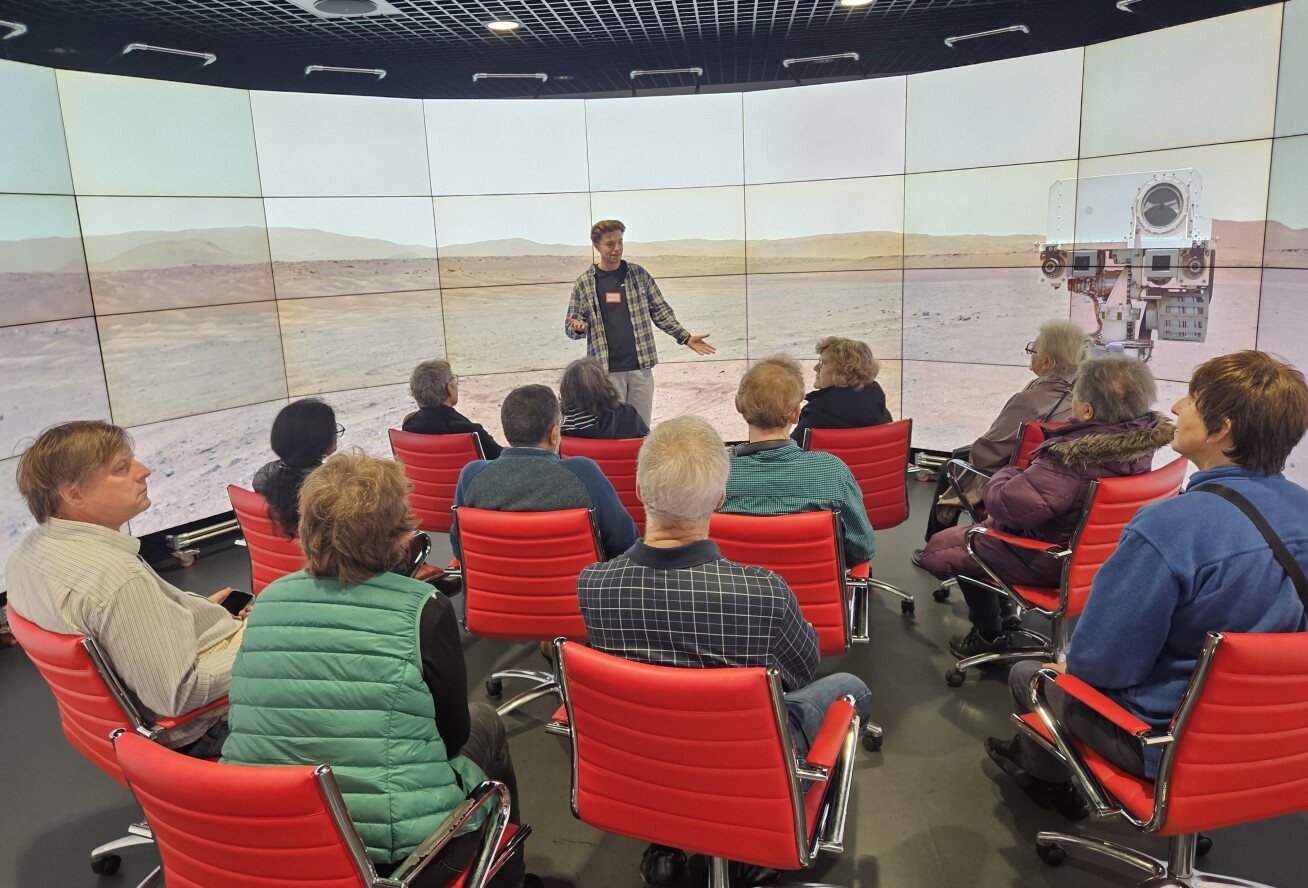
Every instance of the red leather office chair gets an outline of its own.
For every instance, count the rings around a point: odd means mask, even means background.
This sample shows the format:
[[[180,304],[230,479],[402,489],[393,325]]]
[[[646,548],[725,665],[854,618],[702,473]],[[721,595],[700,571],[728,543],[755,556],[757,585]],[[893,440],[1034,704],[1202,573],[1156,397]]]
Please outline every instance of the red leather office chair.
[[[448,533],[451,526],[451,513],[457,481],[463,467],[470,461],[485,459],[479,438],[473,433],[441,435],[418,434],[391,429],[389,434],[394,456],[402,465],[413,488],[409,498],[411,507],[422,531]]]
[[[296,538],[287,538],[272,521],[266,499],[262,495],[235,485],[229,485],[228,492],[249,553],[251,565],[252,592],[257,596],[269,583],[286,575],[304,569],[306,558]],[[398,566],[396,571],[427,582],[443,574],[440,568],[425,564],[425,559],[431,548],[430,540],[421,531],[415,531],[410,541],[410,547],[403,564]]]
[[[10,621],[13,634],[47,683],[56,699],[64,735],[71,745],[117,782],[127,785],[109,739],[111,732],[120,729],[130,730],[151,741],[157,739],[163,732],[204,714],[227,705],[226,697],[182,716],[147,719],[128,694],[94,640],[87,636],[59,634],[45,630],[25,619],[10,605]],[[151,831],[144,824],[132,824],[127,836],[95,848],[91,855],[91,867],[96,874],[110,875],[117,871],[121,860],[117,852],[129,847],[153,842]]]
[[[637,493],[636,480],[637,456],[644,439],[592,439],[563,436],[560,441],[560,457],[584,456],[594,460],[614,488],[620,501],[636,524],[642,538],[645,530],[645,511]]]
[[[251,563],[251,590],[256,596],[271,582],[283,576],[303,569],[307,561],[296,539],[286,537],[270,518],[268,502],[261,494],[231,484],[228,488],[229,497],[245,540]]]
[[[1024,470],[1029,466],[1036,450],[1046,439],[1049,432],[1062,428],[1069,423],[1041,422],[1032,421],[1020,423],[1017,433],[1017,445],[1009,464]],[[962,459],[951,459],[942,465],[941,469],[964,510],[968,513],[971,523],[978,523],[984,520],[984,514],[978,510],[979,506],[973,504],[963,487],[963,478],[969,474],[988,480],[990,476]],[[944,600],[947,596],[937,596],[937,600]]]
[[[893,528],[907,520],[909,513],[907,473],[918,471],[909,465],[912,419],[907,419],[881,425],[851,429],[806,429],[802,447],[806,450],[828,452],[840,458],[850,469],[863,494],[864,505],[874,531]],[[865,562],[851,572],[856,588],[874,587],[899,598],[903,615],[915,613],[914,596],[895,586],[872,578]]]
[[[1209,877],[1194,870],[1196,854],[1207,842],[1200,832],[1308,810],[1308,633],[1264,634],[1209,633],[1200,659],[1168,731],[1161,734],[1077,678],[1043,669],[1032,682],[1032,699],[1037,712],[1015,718],[1020,727],[1069,765],[1079,786],[1099,815],[1119,817],[1140,831],[1170,837],[1167,863],[1126,847],[1092,837],[1039,832],[1036,849],[1047,864],[1058,865],[1070,847],[1096,851],[1146,872],[1150,877],[1139,886],[1255,886],[1252,882],[1223,876]],[[1110,763],[1064,730],[1047,706],[1047,687],[1050,681],[1147,744],[1163,746],[1156,783],[1129,774]]]
[[[958,577],[950,583],[971,583],[994,590],[1026,610],[1032,610],[1051,618],[1051,638],[1023,629],[1019,631],[1035,640],[1039,646],[987,653],[960,660],[945,676],[950,687],[962,686],[965,669],[982,664],[1040,658],[1046,661],[1055,661],[1065,648],[1069,633],[1068,621],[1080,615],[1091,592],[1092,582],[1100,567],[1115,550],[1124,527],[1144,505],[1178,494],[1184,479],[1187,460],[1179,458],[1165,467],[1133,476],[1097,479],[1092,484],[1078,525],[1067,547],[1005,533],[979,524],[967,532],[967,551],[993,580],[993,587],[969,577]],[[983,534],[1010,545],[1045,554],[1062,562],[1061,582],[1055,587],[1009,584],[1000,577],[975,548],[975,540]]]
[[[151,875],[166,874],[168,888],[297,888],[307,885],[364,888],[405,888],[481,806],[490,806],[481,847],[458,886],[480,888],[530,832],[529,826],[515,827],[507,822],[510,800],[503,783],[484,781],[389,878],[380,878],[367,856],[329,765],[268,767],[228,765],[191,759],[126,732],[114,734],[113,744],[122,769],[156,837],[163,866]]]
[[[805,762],[796,760],[777,671],[758,668],[690,669],[636,663],[560,640],[556,645],[572,747],[573,769],[571,801],[574,816],[603,831],[710,856],[710,886],[726,888],[728,859],[786,871],[807,867],[821,850],[842,851],[859,722],[848,698],[834,702]]]
[[[501,512],[460,506],[453,509],[461,549],[465,591],[465,626],[471,634],[487,638],[540,641],[563,637],[584,642],[588,636],[578,603],[577,578],[585,566],[605,560],[592,509],[577,509],[546,512]],[[535,685],[497,708],[501,716],[536,698],[560,692],[552,672],[511,668],[493,673],[486,686],[489,696],[500,697],[504,678],[523,678]]]

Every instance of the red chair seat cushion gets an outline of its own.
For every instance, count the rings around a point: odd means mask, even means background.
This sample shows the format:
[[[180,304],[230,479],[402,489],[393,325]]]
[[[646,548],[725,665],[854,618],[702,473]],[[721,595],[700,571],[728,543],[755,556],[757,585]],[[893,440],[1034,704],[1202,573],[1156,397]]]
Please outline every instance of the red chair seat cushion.
[[[1151,781],[1127,773],[1084,743],[1074,739],[1074,744],[1085,760],[1091,771],[1111,796],[1124,808],[1137,818],[1143,820],[1151,818],[1154,810],[1155,784]],[[1052,744],[1053,739],[1036,713],[1027,713],[1020,717],[1026,728]]]
[[[1049,612],[1057,610],[1060,601],[1059,588],[1053,587],[1013,584],[1012,589],[1033,606]]]

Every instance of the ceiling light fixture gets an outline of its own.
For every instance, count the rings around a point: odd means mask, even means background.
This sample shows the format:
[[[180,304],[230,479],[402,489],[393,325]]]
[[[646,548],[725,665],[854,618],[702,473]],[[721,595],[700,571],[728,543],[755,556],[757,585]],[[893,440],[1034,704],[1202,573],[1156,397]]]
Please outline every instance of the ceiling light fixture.
[[[184,50],[134,42],[128,44],[120,51],[120,55],[126,55],[136,51],[154,52],[200,59],[202,60],[201,68],[216,63],[217,57],[215,53]]]
[[[859,8],[873,5],[876,0],[839,0],[839,6],[845,8]]]
[[[472,80],[475,82],[483,80],[496,79],[533,79],[541,81],[543,83],[549,79],[547,74],[542,72],[534,73],[488,73],[480,72],[472,74]]]
[[[804,57],[787,58],[782,60],[783,67],[787,69],[796,64],[812,63],[817,64],[827,64],[844,59],[849,59],[855,61],[860,61],[860,56],[858,52],[850,52]]]
[[[1120,11],[1129,13],[1134,11],[1130,7],[1141,0],[1120,0],[1115,5],[1118,10]]]
[[[513,33],[523,26],[520,22],[513,20],[502,19],[490,21],[485,23],[486,27],[493,32],[501,34]]]
[[[1018,32],[1029,35],[1031,30],[1024,24],[1016,24],[1000,28],[963,35],[947,37],[943,40],[947,47],[952,49],[956,43],[972,39],[993,36],[1007,33]]]
[[[379,68],[365,68],[319,65],[314,64],[306,66],[303,73],[307,76],[312,73],[325,72],[362,74],[376,76],[379,81],[387,76],[386,70]]]
[[[320,12],[343,17],[371,15],[377,11],[379,5],[371,0],[315,0],[314,5],[315,9]]]

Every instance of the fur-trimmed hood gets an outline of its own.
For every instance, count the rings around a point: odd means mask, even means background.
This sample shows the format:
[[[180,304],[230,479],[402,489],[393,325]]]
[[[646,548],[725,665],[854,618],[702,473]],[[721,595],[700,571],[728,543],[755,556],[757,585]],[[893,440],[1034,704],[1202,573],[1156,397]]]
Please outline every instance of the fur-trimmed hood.
[[[1092,422],[1080,422],[1054,431],[1039,449],[1047,451],[1068,466],[1081,467],[1130,462],[1149,456],[1172,441],[1175,431],[1175,424],[1163,414],[1151,412],[1120,423],[1105,424]]]

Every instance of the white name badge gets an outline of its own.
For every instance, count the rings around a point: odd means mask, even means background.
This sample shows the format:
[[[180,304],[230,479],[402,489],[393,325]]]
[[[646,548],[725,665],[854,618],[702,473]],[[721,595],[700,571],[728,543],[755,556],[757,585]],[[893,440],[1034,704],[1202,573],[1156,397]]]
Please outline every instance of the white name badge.
[[[620,304],[622,301],[622,291],[605,291],[605,302],[608,304]]]

